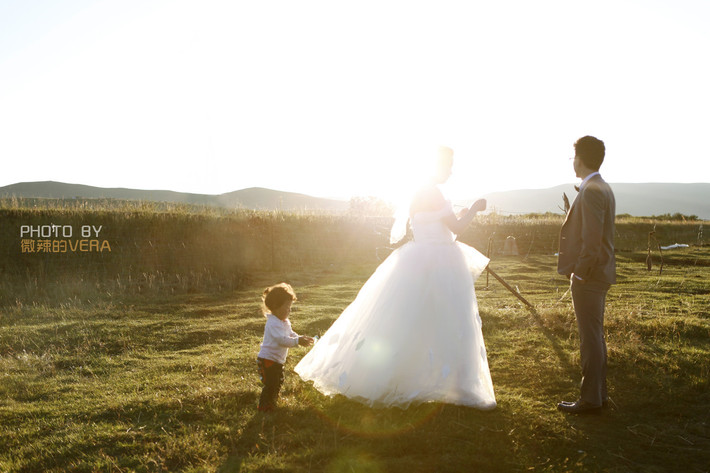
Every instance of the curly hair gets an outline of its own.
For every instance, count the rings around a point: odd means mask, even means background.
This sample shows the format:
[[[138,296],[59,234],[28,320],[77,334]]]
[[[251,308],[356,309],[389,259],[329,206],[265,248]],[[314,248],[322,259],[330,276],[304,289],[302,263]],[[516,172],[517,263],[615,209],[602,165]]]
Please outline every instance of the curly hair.
[[[264,307],[262,308],[265,314],[268,312],[274,312],[286,302],[289,301],[296,301],[297,299],[296,295],[292,287],[286,283],[279,283],[265,289],[262,295],[262,299]]]
[[[605,157],[605,147],[604,142],[592,136],[584,136],[576,141],[574,145],[575,150],[575,154],[587,168],[593,171],[598,171]]]

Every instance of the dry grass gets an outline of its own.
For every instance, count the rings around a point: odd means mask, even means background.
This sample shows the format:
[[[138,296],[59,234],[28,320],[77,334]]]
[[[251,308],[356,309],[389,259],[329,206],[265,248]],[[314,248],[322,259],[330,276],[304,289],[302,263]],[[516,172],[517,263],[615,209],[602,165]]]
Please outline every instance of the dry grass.
[[[499,406],[491,412],[431,403],[406,409],[371,409],[341,397],[325,398],[290,371],[306,350],[291,350],[281,409],[267,417],[254,410],[260,388],[253,363],[263,330],[258,297],[264,286],[280,279],[293,283],[300,297],[292,316],[295,330],[309,334],[322,333],[348,304],[375,266],[370,264],[320,272],[294,269],[259,273],[246,288],[235,292],[161,297],[155,295],[124,297],[89,303],[71,300],[42,305],[16,305],[0,311],[0,419],[0,470],[14,472],[49,471],[386,471],[390,472],[529,471],[571,472],[582,471],[708,471],[710,460],[710,386],[709,382],[710,288],[702,265],[669,264],[663,275],[647,272],[634,254],[620,255],[620,282],[610,293],[606,327],[610,353],[609,384],[617,408],[595,417],[568,417],[554,410],[557,400],[574,397],[579,376],[576,328],[564,280],[554,274],[554,256],[495,258],[497,272],[514,284],[537,306],[532,314],[493,279],[486,290],[484,274],[477,286],[489,358]],[[679,251],[680,260],[710,261],[708,249],[693,248]]]

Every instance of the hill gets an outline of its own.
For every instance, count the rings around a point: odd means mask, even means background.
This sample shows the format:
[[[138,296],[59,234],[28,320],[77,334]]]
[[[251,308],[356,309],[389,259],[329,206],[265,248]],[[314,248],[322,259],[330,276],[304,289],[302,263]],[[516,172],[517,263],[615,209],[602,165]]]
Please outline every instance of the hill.
[[[72,199],[77,198],[93,199],[100,198],[185,203],[183,204],[262,210],[309,211],[341,212],[349,209],[349,202],[315,197],[304,194],[280,191],[263,188],[248,188],[218,195],[183,193],[166,190],[143,190],[123,188],[106,188],[49,181],[19,183],[0,187],[0,197]],[[646,216],[681,213],[685,215],[694,215],[710,221],[710,183],[611,183],[617,201],[617,214],[628,214],[636,216]],[[488,201],[488,208],[502,214],[561,213],[564,192],[572,202],[576,195],[572,183],[545,189],[529,189],[490,193],[484,196]]]
[[[330,199],[315,197],[298,193],[286,192],[262,188],[248,188],[216,196],[216,204],[220,206],[230,208],[241,207],[258,210],[302,210],[343,211],[348,209],[348,202]]]
[[[628,214],[636,216],[645,216],[680,213],[687,215],[695,215],[703,219],[710,219],[710,183],[610,183],[616,198],[616,214]],[[571,203],[577,194],[572,184],[566,184],[546,189],[530,189],[491,193],[484,196],[488,201],[488,207],[504,214],[518,214],[551,212],[560,213],[563,206],[563,193],[567,195]]]
[[[309,196],[304,194],[285,192],[262,188],[249,188],[218,195],[183,193],[166,190],[143,190],[123,188],[106,188],[50,181],[26,182],[0,187],[0,197],[67,199],[81,198],[86,199],[106,198],[110,199],[184,203],[182,204],[213,206],[229,208],[244,208],[258,210],[276,210],[295,211],[310,210],[341,211],[348,208],[348,202]]]

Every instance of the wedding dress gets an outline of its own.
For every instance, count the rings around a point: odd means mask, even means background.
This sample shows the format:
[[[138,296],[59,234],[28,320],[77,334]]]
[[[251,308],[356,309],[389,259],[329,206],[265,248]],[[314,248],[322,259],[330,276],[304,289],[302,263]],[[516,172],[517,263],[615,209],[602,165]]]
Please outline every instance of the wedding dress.
[[[411,222],[414,239],[393,252],[376,270],[363,286],[355,299],[294,369],[304,380],[311,381],[318,390],[327,395],[340,394],[373,407],[406,406],[432,401],[490,409],[496,405],[474,288],[474,281],[485,268],[489,260],[475,249],[457,241],[441,219],[454,211],[448,201],[439,211],[415,213]]]

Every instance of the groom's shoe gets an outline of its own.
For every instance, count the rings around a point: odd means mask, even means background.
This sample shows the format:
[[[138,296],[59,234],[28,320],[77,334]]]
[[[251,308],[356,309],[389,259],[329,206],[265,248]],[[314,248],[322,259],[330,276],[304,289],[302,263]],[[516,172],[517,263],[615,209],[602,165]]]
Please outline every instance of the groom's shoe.
[[[618,409],[617,405],[614,402],[614,401],[609,398],[606,398],[602,400],[601,408],[606,409],[610,407],[613,409]],[[568,405],[572,405],[576,403],[578,401],[562,401],[558,404]]]
[[[574,402],[561,401],[557,406],[558,410],[566,413],[575,414],[595,414],[600,413],[602,409],[602,405],[596,406],[580,399]]]

